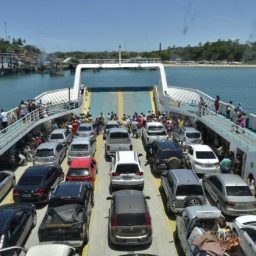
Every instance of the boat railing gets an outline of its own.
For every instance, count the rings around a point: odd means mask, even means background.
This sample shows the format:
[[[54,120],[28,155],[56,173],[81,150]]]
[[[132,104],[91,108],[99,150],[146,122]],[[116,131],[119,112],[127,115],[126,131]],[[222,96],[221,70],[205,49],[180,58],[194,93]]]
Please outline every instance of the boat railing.
[[[2,154],[18,141],[30,131],[38,125],[51,120],[73,112],[81,106],[83,102],[83,97],[81,96],[76,100],[70,101],[66,101],[54,103],[54,102],[46,104],[39,106],[35,110],[20,118],[16,121],[11,124],[0,132],[0,155]]]

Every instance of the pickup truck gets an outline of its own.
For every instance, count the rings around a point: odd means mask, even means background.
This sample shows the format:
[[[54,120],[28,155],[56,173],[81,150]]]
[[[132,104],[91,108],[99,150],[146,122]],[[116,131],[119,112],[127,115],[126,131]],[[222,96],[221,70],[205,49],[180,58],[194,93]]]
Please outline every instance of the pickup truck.
[[[93,187],[91,183],[87,182],[66,182],[60,183],[53,193],[53,194],[49,202],[49,206],[40,226],[38,232],[39,240],[40,242],[53,241],[60,243],[64,242],[69,245],[78,248],[80,248],[88,242],[89,238],[89,227],[91,212],[93,205]]]
[[[228,256],[231,249],[232,242],[236,239],[238,239],[232,231],[230,227],[226,226],[223,228],[220,227],[225,221],[224,217],[219,209],[213,206],[209,205],[203,205],[199,206],[194,206],[186,207],[180,214],[176,216],[176,230],[175,234],[181,248],[186,256],[213,255],[222,255]],[[208,247],[206,242],[210,242],[212,244]]]
[[[129,133],[126,128],[112,128],[110,129],[109,130],[106,138],[105,149],[105,157],[107,161],[111,156],[114,156],[117,151],[126,151],[133,150],[133,147]]]

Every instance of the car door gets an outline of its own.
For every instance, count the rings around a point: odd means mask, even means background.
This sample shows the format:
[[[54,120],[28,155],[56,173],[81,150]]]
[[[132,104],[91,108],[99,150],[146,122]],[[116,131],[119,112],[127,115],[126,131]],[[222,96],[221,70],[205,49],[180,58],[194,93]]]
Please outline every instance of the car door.
[[[178,217],[178,234],[180,242],[182,248],[185,253],[185,255],[189,255],[187,254],[188,248],[187,234],[187,230],[189,223],[189,219],[185,211],[183,211],[181,215],[181,216]]]
[[[220,196],[220,193],[222,193],[222,186],[220,182],[217,178],[216,176],[211,176],[209,180],[211,181],[209,188],[210,188],[209,193],[209,194],[215,203],[219,200]]]
[[[251,228],[242,228],[244,229],[240,230],[241,234],[240,239],[240,244],[244,252],[246,252],[246,256],[255,256],[256,254],[256,243],[255,245],[256,237],[256,233],[255,229]]]
[[[96,149],[96,142],[94,138],[95,137],[90,137],[90,155],[93,156],[94,156]]]
[[[65,150],[64,146],[60,143],[61,144],[58,144],[56,148],[56,152],[57,156],[56,156],[58,164],[62,164],[61,163],[65,157]]]
[[[45,178],[45,185],[48,191],[50,191],[56,187],[59,182],[59,172],[57,168],[55,169],[52,165],[49,169],[49,170]]]

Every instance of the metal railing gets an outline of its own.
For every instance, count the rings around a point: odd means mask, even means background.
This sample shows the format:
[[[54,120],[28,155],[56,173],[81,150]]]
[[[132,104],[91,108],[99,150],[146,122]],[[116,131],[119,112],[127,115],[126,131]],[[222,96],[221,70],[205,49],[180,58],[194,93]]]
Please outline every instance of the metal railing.
[[[83,96],[81,96],[75,101],[64,101],[59,103],[43,105],[39,107],[33,111],[27,114],[26,116],[22,117],[15,122],[11,124],[0,132],[0,155],[2,154],[23,137],[30,131],[37,126],[45,122],[68,114],[73,112],[74,110],[79,109],[83,102]]]

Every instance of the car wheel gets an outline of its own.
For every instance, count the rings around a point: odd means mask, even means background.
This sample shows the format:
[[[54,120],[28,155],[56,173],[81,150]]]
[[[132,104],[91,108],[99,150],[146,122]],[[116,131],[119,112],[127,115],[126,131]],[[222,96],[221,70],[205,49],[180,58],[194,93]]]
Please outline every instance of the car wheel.
[[[175,157],[172,157],[168,159],[167,162],[167,169],[176,169],[180,168],[181,164],[181,160],[179,158]]]
[[[202,200],[199,198],[194,196],[190,196],[186,198],[185,201],[185,207],[198,205],[202,205]]]
[[[32,227],[33,228],[36,226],[37,222],[37,213],[35,212],[33,216]]]

